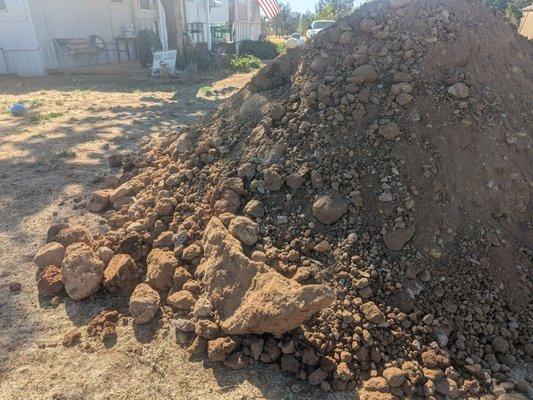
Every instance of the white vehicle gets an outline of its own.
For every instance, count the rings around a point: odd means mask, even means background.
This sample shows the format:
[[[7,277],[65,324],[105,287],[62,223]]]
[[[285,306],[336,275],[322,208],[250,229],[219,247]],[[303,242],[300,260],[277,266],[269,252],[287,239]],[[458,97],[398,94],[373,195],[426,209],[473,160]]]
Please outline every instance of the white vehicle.
[[[294,32],[291,36],[286,42],[286,48],[291,49],[293,49],[302,45],[305,43],[300,33]]]
[[[306,35],[308,39],[312,38],[315,35],[322,30],[327,28],[335,24],[335,21],[331,20],[316,20],[318,21],[313,21],[309,28]]]

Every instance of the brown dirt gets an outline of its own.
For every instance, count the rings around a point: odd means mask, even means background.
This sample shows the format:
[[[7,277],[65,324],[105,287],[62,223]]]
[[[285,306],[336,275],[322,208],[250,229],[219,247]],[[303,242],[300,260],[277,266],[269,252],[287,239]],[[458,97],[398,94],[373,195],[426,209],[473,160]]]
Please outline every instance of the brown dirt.
[[[86,325],[104,309],[116,307],[115,300],[99,296],[77,303],[63,296],[58,307],[39,300],[35,283],[36,268],[32,262],[35,249],[41,246],[49,226],[60,221],[79,222],[97,232],[101,229],[102,219],[85,211],[85,203],[103,175],[110,172],[106,157],[113,151],[133,149],[144,139],[195,121],[248,81],[250,73],[209,81],[196,85],[176,85],[159,81],[95,76],[51,76],[44,79],[23,79],[2,77],[0,81],[0,301],[0,399],[127,399],[284,398],[291,382],[274,367],[257,366],[242,372],[232,372],[201,358],[191,359],[176,343],[170,326],[159,330],[155,324],[134,332],[130,320],[117,326],[117,341],[105,344],[86,333]],[[30,106],[30,115],[24,118],[13,118],[4,110],[15,102],[24,102]],[[65,334],[73,329],[81,334],[81,346],[65,348],[62,344]],[[11,282],[20,282],[21,292],[11,292],[8,287]],[[209,96],[208,85],[220,92]]]

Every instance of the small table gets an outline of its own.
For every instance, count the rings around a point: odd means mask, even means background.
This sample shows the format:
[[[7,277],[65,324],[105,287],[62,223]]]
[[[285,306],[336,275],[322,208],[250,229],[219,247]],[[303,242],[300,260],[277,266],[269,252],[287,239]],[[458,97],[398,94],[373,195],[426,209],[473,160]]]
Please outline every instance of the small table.
[[[134,44],[133,45],[134,51],[136,51],[136,39],[138,39],[134,36],[126,36],[122,35],[120,36],[116,36],[115,38],[117,49],[119,63],[121,60],[120,54],[122,53],[126,53],[128,58],[128,61],[131,61],[130,43]],[[122,41],[125,45],[125,50],[121,50],[120,44]]]

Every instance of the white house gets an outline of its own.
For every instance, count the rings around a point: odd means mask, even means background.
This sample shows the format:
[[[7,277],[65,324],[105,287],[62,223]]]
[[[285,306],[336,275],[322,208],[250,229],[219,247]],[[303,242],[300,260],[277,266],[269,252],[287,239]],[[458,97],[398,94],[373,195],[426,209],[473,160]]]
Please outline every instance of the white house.
[[[136,33],[143,29],[153,30],[162,39],[163,49],[167,48],[167,34],[164,10],[159,0],[0,0],[0,73],[13,73],[22,76],[44,76],[48,69],[64,68],[91,63],[109,63],[127,60],[135,57],[134,40]],[[260,33],[260,17],[258,0],[177,0],[182,2],[184,24],[187,28],[192,42],[209,42],[218,40],[227,41],[240,41],[246,39],[257,39]],[[92,44],[93,40],[107,44],[108,52],[96,52]],[[123,51],[118,53],[117,46]]]

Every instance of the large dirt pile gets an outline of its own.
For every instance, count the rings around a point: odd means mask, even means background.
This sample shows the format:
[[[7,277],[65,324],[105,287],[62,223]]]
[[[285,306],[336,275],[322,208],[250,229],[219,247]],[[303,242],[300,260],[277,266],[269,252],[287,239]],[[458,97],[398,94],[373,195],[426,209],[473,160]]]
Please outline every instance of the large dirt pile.
[[[533,48],[478,0],[376,0],[317,36],[307,45],[280,58],[259,73],[248,86],[200,124],[177,134],[166,134],[144,146],[120,177],[109,176],[106,188],[94,194],[88,208],[106,214],[110,231],[96,239],[79,227],[56,227],[50,231],[49,244],[39,252],[35,262],[45,269],[39,284],[48,295],[61,291],[61,275],[68,294],[77,299],[91,295],[101,284],[107,291],[127,296],[136,324],[151,321],[160,306],[175,321],[178,339],[195,354],[207,352],[209,358],[238,369],[255,360],[280,363],[282,369],[325,390],[360,390],[363,399],[478,397],[482,392],[500,395],[517,390],[531,394],[531,373],[526,371],[533,355],[531,290],[532,206]]]

